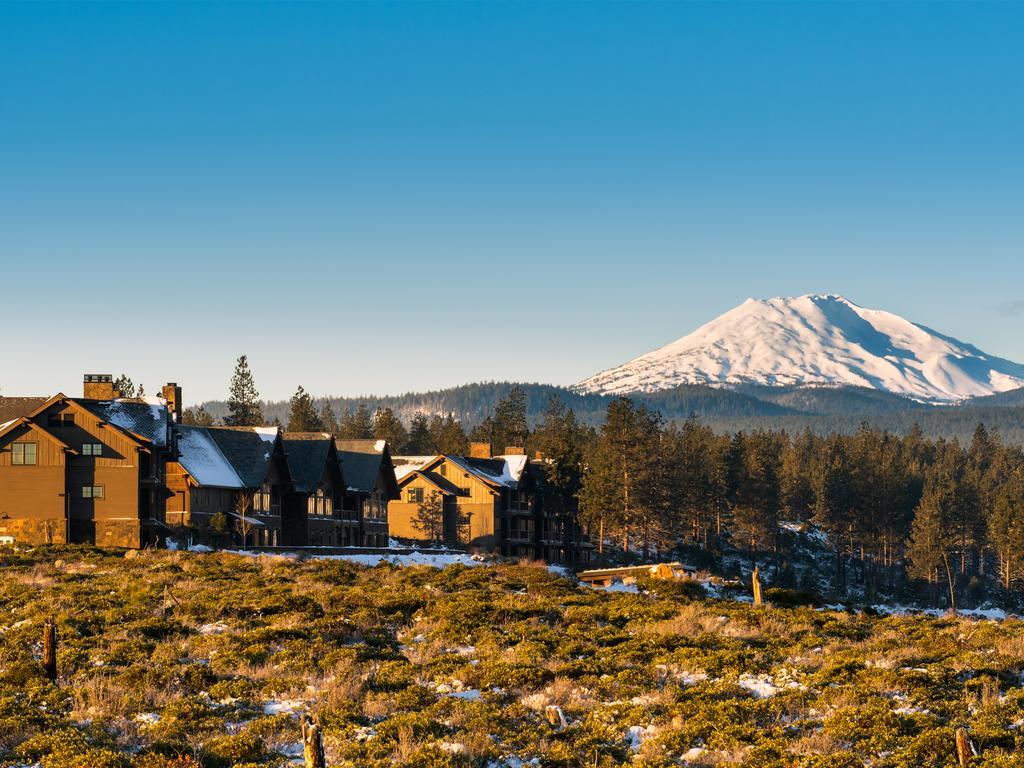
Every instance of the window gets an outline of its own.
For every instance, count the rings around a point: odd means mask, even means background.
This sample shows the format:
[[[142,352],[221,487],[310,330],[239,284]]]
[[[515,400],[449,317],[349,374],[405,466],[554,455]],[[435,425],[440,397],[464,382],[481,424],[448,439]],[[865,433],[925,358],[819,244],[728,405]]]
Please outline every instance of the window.
[[[12,465],[37,465],[37,443],[31,442],[12,443]]]
[[[447,472],[447,468],[445,464],[442,463],[439,468],[439,472],[442,476],[446,476]]]
[[[82,456],[102,456],[103,445],[98,443],[85,443],[82,447]]]
[[[267,512],[271,511],[271,506],[270,493],[267,491],[253,493],[253,510],[259,512]]]
[[[412,488],[408,490],[408,501],[411,503],[422,503],[424,498],[423,492],[423,488]]]
[[[82,487],[82,498],[89,499],[104,499],[104,487],[97,485],[86,485]]]

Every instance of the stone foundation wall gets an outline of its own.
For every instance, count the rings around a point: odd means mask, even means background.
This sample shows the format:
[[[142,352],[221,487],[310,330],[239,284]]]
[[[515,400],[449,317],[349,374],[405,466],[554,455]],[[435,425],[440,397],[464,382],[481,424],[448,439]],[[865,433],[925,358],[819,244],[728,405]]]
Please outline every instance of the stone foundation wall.
[[[141,524],[139,520],[112,520],[96,519],[95,524],[95,546],[108,547],[141,548]]]
[[[34,518],[7,519],[0,519],[0,539],[11,536],[18,543],[38,545],[45,544],[66,544],[66,526],[63,518],[38,519]]]

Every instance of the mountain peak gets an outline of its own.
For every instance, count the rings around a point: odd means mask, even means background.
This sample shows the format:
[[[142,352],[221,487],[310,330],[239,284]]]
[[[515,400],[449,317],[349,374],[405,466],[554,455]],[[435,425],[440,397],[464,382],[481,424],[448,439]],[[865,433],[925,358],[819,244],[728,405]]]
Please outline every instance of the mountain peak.
[[[689,334],[661,348],[589,378],[576,387],[582,391],[621,394],[638,391],[651,392],[686,384],[724,386],[751,384],[786,386],[821,385],[846,385],[872,388],[927,402],[950,403],[977,396],[993,394],[1024,386],[1024,365],[987,355],[974,347],[883,310],[866,309],[839,294],[827,293],[767,299],[751,298]]]

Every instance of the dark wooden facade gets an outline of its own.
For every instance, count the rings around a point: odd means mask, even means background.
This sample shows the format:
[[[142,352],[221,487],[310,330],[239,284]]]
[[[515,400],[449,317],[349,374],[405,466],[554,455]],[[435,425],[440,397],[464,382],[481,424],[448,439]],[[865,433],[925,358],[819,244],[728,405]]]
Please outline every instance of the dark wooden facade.
[[[390,539],[388,508],[389,503],[400,498],[398,485],[389,446],[385,440],[340,440],[336,441],[347,486],[342,514],[351,540],[346,544],[352,546],[387,547]]]
[[[295,521],[295,529],[285,531],[284,544],[288,546],[338,546],[342,544],[345,525],[341,517],[346,487],[338,452],[332,435],[321,433],[284,433],[283,443],[293,481],[293,485],[285,500],[289,510],[287,517]]]

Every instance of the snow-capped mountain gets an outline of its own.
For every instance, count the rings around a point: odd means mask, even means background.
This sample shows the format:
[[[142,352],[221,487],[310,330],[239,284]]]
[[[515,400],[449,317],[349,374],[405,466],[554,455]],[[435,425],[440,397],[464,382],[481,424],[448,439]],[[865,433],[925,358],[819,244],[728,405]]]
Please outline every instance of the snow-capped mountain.
[[[868,387],[928,402],[947,403],[1024,387],[1024,365],[988,355],[974,347],[885,311],[862,308],[842,296],[828,294],[764,300],[750,299],[686,336],[659,349],[586,379],[576,387],[579,391],[615,394],[658,391],[684,384],[732,385],[753,384],[776,386],[824,385]]]

